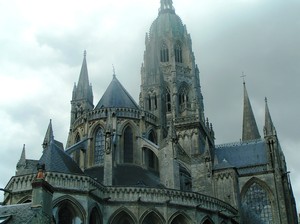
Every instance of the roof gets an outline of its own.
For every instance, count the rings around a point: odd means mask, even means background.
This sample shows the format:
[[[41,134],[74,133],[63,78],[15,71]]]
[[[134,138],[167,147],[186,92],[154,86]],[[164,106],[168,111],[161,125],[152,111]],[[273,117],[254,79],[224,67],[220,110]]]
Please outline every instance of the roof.
[[[158,174],[133,164],[119,164],[114,168],[113,173],[113,185],[116,186],[138,186],[159,187],[164,187],[160,184],[160,180]],[[85,173],[98,181],[98,182],[103,183],[103,166],[98,166],[100,167],[95,167],[85,170]]]
[[[121,84],[114,74],[113,79],[114,80],[112,80],[102,97],[98,103],[96,107],[96,109],[105,108],[130,108],[137,109],[139,108],[135,101]]]
[[[217,157],[218,161],[223,161],[224,159],[231,165],[237,168],[245,167],[250,166],[266,164],[268,163],[267,155],[265,147],[266,147],[265,142],[262,140],[258,140],[256,141],[246,142],[229,144],[217,146],[215,150],[215,154]]]
[[[31,203],[28,203],[24,204],[20,204],[12,205],[0,206],[0,223],[7,224],[11,224],[30,223],[48,223],[50,222],[49,217],[48,217],[42,213],[40,209],[31,208]]]
[[[49,172],[58,172],[70,174],[83,174],[82,170],[79,167],[68,154],[66,154],[64,150],[58,145],[57,145],[55,141],[51,141],[50,146],[46,149],[44,151],[42,156],[39,161],[40,164],[45,164],[45,170]]]

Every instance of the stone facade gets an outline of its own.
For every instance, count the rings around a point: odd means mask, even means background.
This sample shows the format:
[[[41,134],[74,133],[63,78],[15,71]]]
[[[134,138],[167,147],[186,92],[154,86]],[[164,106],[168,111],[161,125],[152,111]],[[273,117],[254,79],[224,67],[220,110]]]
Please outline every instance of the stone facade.
[[[86,53],[85,51],[78,83],[74,86],[71,104],[71,119],[70,130],[65,151],[58,141],[54,140],[52,126],[50,122],[43,145],[44,151],[42,158],[38,161],[27,160],[23,150],[16,174],[5,188],[13,193],[5,195],[5,204],[17,204],[31,201],[32,181],[35,175],[31,168],[39,162],[46,165],[45,179],[54,189],[52,203],[53,216],[57,223],[107,223],[111,224],[156,223],[184,224],[235,223],[265,223],[284,224],[297,223],[295,204],[283,153],[266,103],[264,138],[260,137],[246,88],[244,83],[244,103],[243,136],[242,142],[215,146],[213,126],[204,115],[203,97],[201,91],[199,72],[192,49],[191,38],[173,6],[172,1],[162,0],[158,16],[154,21],[145,39],[144,63],[141,68],[141,87],[138,106],[118,80],[115,73],[109,86],[95,107],[93,101],[93,95],[88,76]]]

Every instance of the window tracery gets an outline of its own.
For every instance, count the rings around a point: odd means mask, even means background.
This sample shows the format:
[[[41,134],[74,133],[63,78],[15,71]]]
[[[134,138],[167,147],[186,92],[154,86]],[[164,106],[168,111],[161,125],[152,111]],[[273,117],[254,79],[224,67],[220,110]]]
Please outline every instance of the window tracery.
[[[166,44],[163,44],[160,51],[160,58],[161,62],[168,62],[169,60],[169,52],[168,48]]]
[[[94,155],[94,164],[96,165],[100,165],[104,163],[104,157],[105,143],[105,139],[104,132],[102,128],[98,128],[98,130],[96,132],[95,138]]]
[[[175,62],[180,63],[182,63],[183,59],[182,61],[182,49],[180,44],[178,43],[177,43],[174,48],[175,58]]]

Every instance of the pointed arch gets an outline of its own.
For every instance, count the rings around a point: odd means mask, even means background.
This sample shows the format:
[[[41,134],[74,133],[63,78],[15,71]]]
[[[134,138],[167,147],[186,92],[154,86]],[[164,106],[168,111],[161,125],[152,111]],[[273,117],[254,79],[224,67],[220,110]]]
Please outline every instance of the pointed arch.
[[[166,112],[171,112],[172,109],[171,104],[172,106],[171,101],[171,96],[170,89],[167,87],[166,86],[165,92],[165,96],[166,108]]]
[[[178,93],[178,102],[179,108],[181,112],[185,110],[186,109],[191,107],[190,98],[190,89],[188,84],[184,82],[180,85]]]
[[[141,216],[140,221],[141,224],[151,224],[153,223],[158,224],[162,224],[166,223],[163,217],[157,210],[151,209],[149,210],[148,210]]]
[[[126,208],[122,207],[113,213],[113,214],[110,218],[109,224],[133,224],[137,223],[137,221],[133,213]]]
[[[157,144],[157,136],[156,132],[152,129],[150,129],[147,135],[147,139],[156,144]]]
[[[146,147],[143,147],[143,151],[144,161],[145,164],[148,169],[156,172],[159,172],[159,160],[155,153],[150,149]]]
[[[98,207],[99,206],[96,206],[92,207],[92,208],[90,212],[89,219],[89,224],[103,224],[103,217],[101,211]]]
[[[103,165],[104,161],[105,142],[105,136],[104,129],[100,126],[99,125],[94,134],[94,144],[93,161],[94,165]]]
[[[180,42],[178,41],[174,46],[174,52],[175,58],[175,62],[180,63],[181,63],[183,62],[182,57],[182,46]]]
[[[177,212],[171,216],[170,220],[169,218],[169,223],[172,224],[188,224],[192,223],[191,217],[190,219],[184,212],[179,211]]]
[[[180,163],[179,166],[180,185],[180,189],[186,191],[191,191],[192,189],[192,183],[191,174],[189,170],[184,166]]]
[[[271,222],[271,224],[274,220],[274,212],[275,214],[274,207],[274,197],[271,190],[265,182],[257,178],[253,177],[244,185],[241,192],[243,205],[247,207],[248,209],[252,211],[263,221],[267,223]]]
[[[123,162],[126,163],[133,163],[133,158],[134,140],[133,131],[131,126],[129,125],[128,125],[124,128],[123,135]]]
[[[53,215],[55,219],[57,224],[70,224],[79,222],[80,223],[85,223],[84,216],[85,218],[85,211],[83,207],[77,200],[72,197],[68,195],[66,195],[56,199],[53,203]]]
[[[200,223],[201,224],[214,224],[214,223],[210,217],[209,216],[205,216]],[[223,224],[223,222],[221,223]]]
[[[161,46],[160,53],[160,61],[163,62],[169,62],[169,50],[167,44],[163,42]]]

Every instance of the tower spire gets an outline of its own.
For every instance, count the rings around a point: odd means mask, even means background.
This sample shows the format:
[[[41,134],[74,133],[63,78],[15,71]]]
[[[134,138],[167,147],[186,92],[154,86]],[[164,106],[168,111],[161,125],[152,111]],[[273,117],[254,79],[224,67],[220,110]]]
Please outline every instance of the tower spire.
[[[246,87],[245,81],[243,82],[244,90],[244,98],[243,117],[243,124],[242,137],[242,141],[246,141],[258,139],[260,138],[260,136],[256,122],[253,111],[251,105],[248,95]]]
[[[276,130],[273,124],[269,110],[267,100],[267,98],[265,98],[265,117],[264,134],[265,136],[276,135]]]

